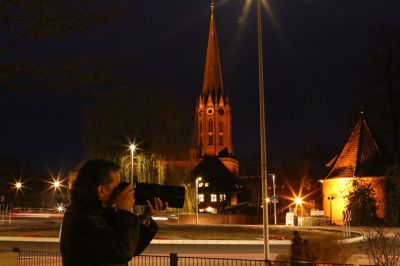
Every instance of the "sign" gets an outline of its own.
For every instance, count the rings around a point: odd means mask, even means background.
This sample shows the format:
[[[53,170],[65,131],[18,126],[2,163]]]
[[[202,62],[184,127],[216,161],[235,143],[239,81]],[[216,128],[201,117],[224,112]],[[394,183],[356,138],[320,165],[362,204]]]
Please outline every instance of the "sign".
[[[278,196],[272,196],[271,201],[271,202],[276,204],[279,203],[279,199]]]
[[[346,223],[351,221],[352,219],[352,215],[350,210],[346,210],[348,211],[343,211],[343,221]]]

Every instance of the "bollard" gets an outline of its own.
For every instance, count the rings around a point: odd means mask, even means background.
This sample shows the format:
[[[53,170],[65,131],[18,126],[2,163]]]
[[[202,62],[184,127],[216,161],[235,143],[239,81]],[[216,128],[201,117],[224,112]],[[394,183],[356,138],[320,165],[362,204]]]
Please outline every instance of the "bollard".
[[[170,266],[177,266],[178,264],[178,258],[177,253],[170,253]]]

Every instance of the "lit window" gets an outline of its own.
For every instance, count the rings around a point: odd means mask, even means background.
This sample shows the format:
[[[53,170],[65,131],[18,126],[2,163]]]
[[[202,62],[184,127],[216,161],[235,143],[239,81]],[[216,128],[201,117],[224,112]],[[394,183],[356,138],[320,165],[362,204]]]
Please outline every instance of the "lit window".
[[[204,212],[204,209],[199,209],[199,212]]]
[[[211,202],[217,202],[217,195],[215,194],[211,194]]]
[[[198,183],[198,187],[203,187],[203,182],[199,182],[201,183]]]
[[[217,213],[217,209],[210,206],[211,207],[207,207],[205,210],[206,212],[216,214]]]
[[[200,194],[198,195],[199,199],[199,202],[204,202],[204,194]]]
[[[209,187],[209,183],[207,181],[204,185],[205,187]]]
[[[220,202],[222,202],[226,200],[226,194],[222,194],[218,195],[220,196]]]

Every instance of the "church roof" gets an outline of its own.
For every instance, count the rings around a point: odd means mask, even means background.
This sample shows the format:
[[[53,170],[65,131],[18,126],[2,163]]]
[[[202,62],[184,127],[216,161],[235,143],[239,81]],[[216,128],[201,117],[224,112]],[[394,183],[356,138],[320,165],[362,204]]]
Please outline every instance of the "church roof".
[[[206,155],[201,161],[191,172],[191,177],[196,178],[200,176],[206,180],[210,182],[210,187],[218,191],[223,191],[230,192],[235,190],[236,177],[217,157],[211,156]]]
[[[341,152],[328,163],[327,166],[332,166],[327,178],[344,177],[352,177],[361,176],[361,169],[366,169],[366,165],[375,161],[380,155],[380,150],[367,124],[362,115],[361,115],[351,133]],[[368,174],[363,171],[362,175],[367,176]]]
[[[223,92],[223,88],[221,66],[220,61],[216,30],[214,16],[214,2],[212,2],[211,7],[211,12],[210,27],[208,41],[207,51],[203,82],[202,93],[203,96],[210,95],[221,95]]]

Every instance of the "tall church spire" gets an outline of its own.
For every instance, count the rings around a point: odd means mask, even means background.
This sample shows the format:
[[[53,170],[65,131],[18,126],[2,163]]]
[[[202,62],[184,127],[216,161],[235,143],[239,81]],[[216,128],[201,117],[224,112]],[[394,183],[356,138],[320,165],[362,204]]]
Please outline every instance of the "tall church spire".
[[[214,16],[214,8],[215,4],[213,0],[211,3],[211,12],[210,27],[208,41],[206,60],[205,67],[203,84],[202,91],[202,95],[204,96],[207,94],[218,95],[223,93],[223,87],[221,69],[218,46],[216,31]]]

